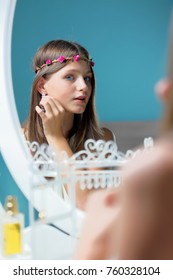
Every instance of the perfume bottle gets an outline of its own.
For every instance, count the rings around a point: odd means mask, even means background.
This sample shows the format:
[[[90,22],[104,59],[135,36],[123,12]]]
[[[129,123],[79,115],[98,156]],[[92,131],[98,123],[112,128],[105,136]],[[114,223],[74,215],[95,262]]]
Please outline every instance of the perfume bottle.
[[[5,208],[5,213],[2,218],[2,222],[1,226],[2,232],[2,255],[6,258],[12,258],[16,256],[17,255],[21,255],[23,251],[23,239],[22,237],[23,233],[24,217],[22,213],[19,213],[18,206],[17,198],[14,196],[7,196],[4,208]]]

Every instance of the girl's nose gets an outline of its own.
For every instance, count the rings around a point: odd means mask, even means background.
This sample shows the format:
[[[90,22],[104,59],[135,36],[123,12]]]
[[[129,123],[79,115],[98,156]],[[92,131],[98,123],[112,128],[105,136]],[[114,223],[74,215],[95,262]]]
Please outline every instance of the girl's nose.
[[[88,88],[87,84],[83,77],[79,78],[77,82],[77,86],[78,90],[82,91],[86,91]]]

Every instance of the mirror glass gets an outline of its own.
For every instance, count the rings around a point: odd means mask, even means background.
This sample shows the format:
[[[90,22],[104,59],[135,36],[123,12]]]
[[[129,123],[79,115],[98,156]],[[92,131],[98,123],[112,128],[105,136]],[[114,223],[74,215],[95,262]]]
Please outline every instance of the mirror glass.
[[[102,122],[141,121],[156,120],[160,115],[160,105],[154,94],[153,88],[156,81],[165,75],[165,62],[168,30],[169,22],[172,6],[172,0],[165,0],[151,1],[141,1],[135,0],[131,2],[127,0],[122,1],[116,0],[101,1],[98,6],[97,1],[88,0],[87,3],[83,0],[75,0],[73,6],[66,1],[51,0],[49,4],[46,0],[36,1],[18,0],[14,20],[12,47],[12,64],[14,88],[16,103],[20,121],[23,122],[27,116],[30,97],[30,90],[34,74],[31,69],[32,59],[38,47],[46,42],[55,38],[59,38],[76,41],[84,45],[89,51],[95,62],[95,70],[97,82],[96,95],[96,103],[99,116]]]

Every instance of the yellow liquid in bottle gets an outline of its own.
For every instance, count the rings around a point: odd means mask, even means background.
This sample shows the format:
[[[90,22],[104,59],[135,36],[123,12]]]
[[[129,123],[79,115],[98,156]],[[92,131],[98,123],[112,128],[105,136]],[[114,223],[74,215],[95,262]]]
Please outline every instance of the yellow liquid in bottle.
[[[8,223],[3,225],[3,252],[4,256],[12,255],[16,254],[20,254],[22,250],[21,247],[21,227],[20,223]]]

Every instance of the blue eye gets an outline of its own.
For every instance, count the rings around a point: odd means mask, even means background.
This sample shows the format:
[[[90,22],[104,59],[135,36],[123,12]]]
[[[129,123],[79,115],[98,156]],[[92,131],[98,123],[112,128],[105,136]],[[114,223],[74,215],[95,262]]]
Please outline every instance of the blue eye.
[[[74,80],[74,76],[72,75],[67,75],[65,78],[70,81]]]
[[[84,80],[87,82],[91,82],[91,77],[90,76],[86,76],[85,78],[84,76]]]

